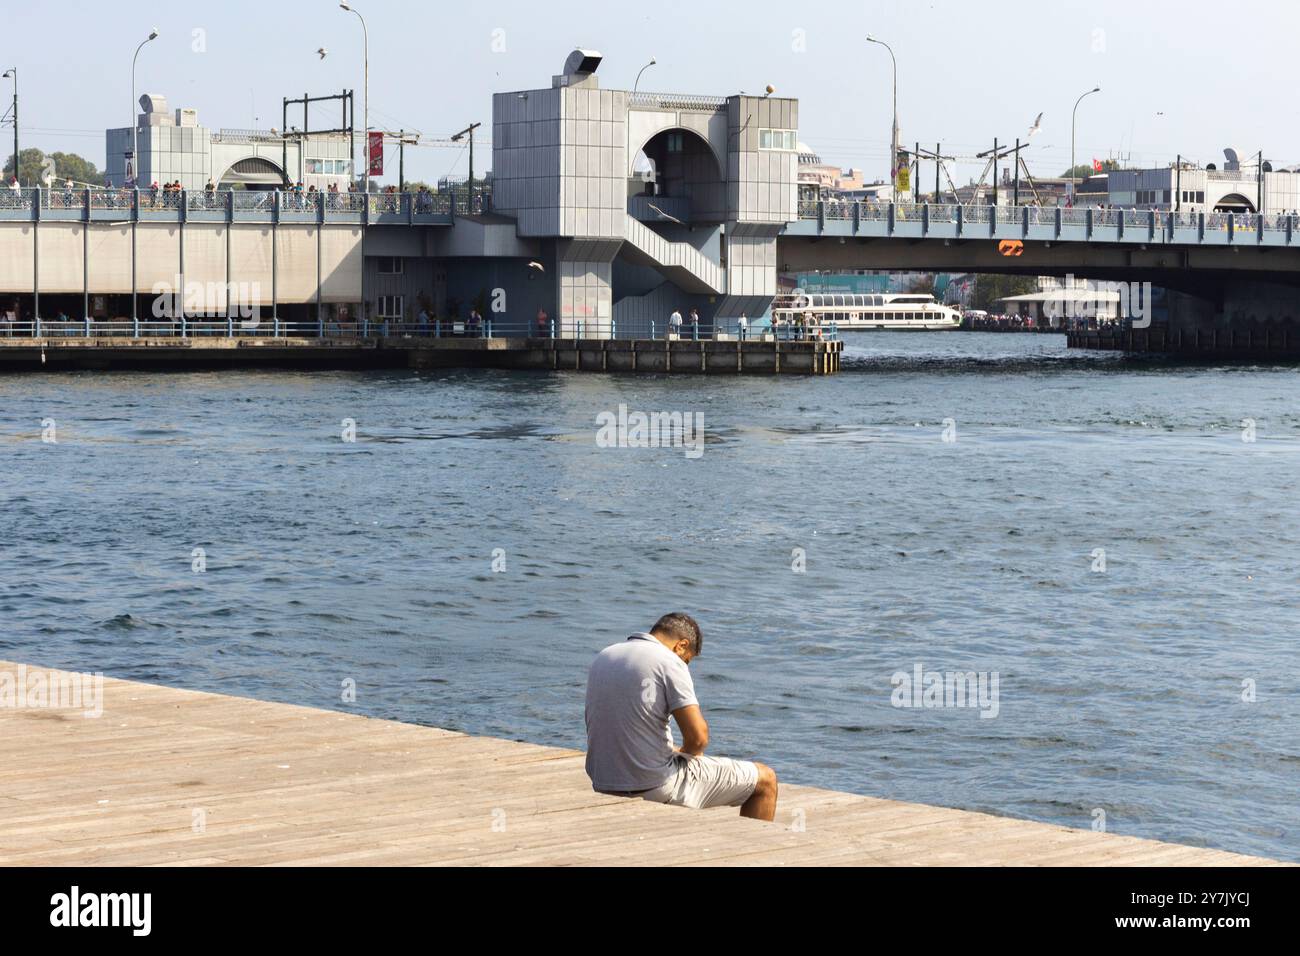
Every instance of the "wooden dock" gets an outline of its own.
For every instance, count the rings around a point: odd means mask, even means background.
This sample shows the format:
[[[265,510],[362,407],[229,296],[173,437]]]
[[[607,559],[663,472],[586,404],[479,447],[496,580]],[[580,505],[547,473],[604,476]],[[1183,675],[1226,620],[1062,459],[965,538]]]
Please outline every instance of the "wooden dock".
[[[81,709],[0,706],[0,865],[847,865],[1269,865],[1274,860],[783,784],[775,824],[740,819],[734,810],[691,811],[593,794],[579,752],[462,734],[336,712],[104,679],[102,716],[88,719]],[[0,673],[18,674],[19,665],[0,662]]]

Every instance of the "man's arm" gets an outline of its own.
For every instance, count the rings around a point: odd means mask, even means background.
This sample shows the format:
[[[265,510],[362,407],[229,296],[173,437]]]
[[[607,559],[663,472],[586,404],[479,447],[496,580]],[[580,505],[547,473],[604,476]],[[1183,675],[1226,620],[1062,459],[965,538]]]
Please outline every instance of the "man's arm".
[[[703,754],[709,742],[708,727],[699,706],[694,704],[677,709],[671,713],[683,738],[680,752],[693,756],[699,756]]]

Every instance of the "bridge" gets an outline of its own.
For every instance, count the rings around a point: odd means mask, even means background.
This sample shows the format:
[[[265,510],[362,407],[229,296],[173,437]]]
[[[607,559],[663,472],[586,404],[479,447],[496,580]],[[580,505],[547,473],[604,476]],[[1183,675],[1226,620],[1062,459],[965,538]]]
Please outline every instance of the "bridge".
[[[545,312],[563,338],[599,330],[652,339],[671,313],[698,314],[699,326],[730,330],[771,310],[779,273],[869,269],[1063,276],[1150,284],[1161,289],[1154,326],[1182,332],[1264,329],[1264,342],[1291,341],[1286,328],[1300,329],[1300,216],[1275,214],[798,200],[798,100],[767,95],[704,96],[606,89],[597,81],[600,53],[577,49],[548,86],[493,95],[491,196],[480,209],[466,193],[375,194],[236,190],[154,192],[117,189],[0,191],[0,321],[12,311],[10,326],[36,328],[38,318],[92,320],[134,328],[141,318],[216,319],[229,312],[232,295],[243,305],[269,309],[271,321],[320,328],[339,323],[414,324],[423,315],[465,319],[472,310],[504,323],[527,324]],[[182,290],[185,300],[159,315],[158,288]],[[190,302],[190,286],[218,291]]]
[[[1280,213],[1173,213],[1152,209],[1104,209],[1025,206],[978,206],[824,201],[800,203],[798,221],[787,224],[780,239],[782,271],[886,269],[1064,276],[1142,281],[1199,295],[1214,291],[1225,275],[1300,286],[1300,216]]]

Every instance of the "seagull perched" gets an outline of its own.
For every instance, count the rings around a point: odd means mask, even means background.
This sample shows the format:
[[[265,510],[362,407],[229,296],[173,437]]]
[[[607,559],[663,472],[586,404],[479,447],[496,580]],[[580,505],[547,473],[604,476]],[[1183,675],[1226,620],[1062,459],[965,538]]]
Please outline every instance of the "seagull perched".
[[[328,55],[328,51],[325,47],[321,47],[316,51],[322,61]]]
[[[1040,111],[1028,132],[1028,137],[1031,138],[1038,133],[1041,132],[1041,122],[1044,114]]]

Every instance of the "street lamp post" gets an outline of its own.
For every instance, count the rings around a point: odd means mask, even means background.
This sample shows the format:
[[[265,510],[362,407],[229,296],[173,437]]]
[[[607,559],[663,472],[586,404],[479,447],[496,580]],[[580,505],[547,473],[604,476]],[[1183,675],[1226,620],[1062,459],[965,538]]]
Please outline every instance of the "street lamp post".
[[[138,130],[139,124],[136,112],[137,105],[136,90],[136,65],[140,51],[147,43],[156,39],[160,34],[156,27],[151,29],[149,36],[138,45],[133,58],[132,73],[132,129],[133,133],[132,150],[133,176],[134,184],[138,186],[139,175]]]
[[[363,92],[363,124],[365,128],[363,137],[364,149],[364,192],[369,194],[370,176],[369,137],[368,102],[368,28],[362,15],[349,4],[348,0],[341,0],[339,8],[357,15],[363,27],[364,57]]]
[[[657,59],[653,56],[649,62],[649,63],[642,67],[637,76],[633,92],[636,93],[638,89],[641,78],[645,71],[651,67],[657,65]]]
[[[890,45],[869,34],[866,39],[869,42],[884,46],[889,53],[892,65],[893,111],[891,146],[891,191],[894,187],[898,170],[899,138],[900,133],[898,119],[897,96],[897,67],[895,55]]]
[[[3,74],[4,78],[12,77],[14,85],[12,115],[14,130],[14,178],[21,184],[19,176],[19,128],[18,105],[18,87],[17,68],[13,67]]]
[[[1072,206],[1075,201],[1077,189],[1076,184],[1076,156],[1075,152],[1077,113],[1078,108],[1083,99],[1090,95],[1100,92],[1101,88],[1097,87],[1086,92],[1079,97],[1074,107],[1072,118],[1071,141],[1071,161],[1070,176],[1071,186],[1070,197]]]

